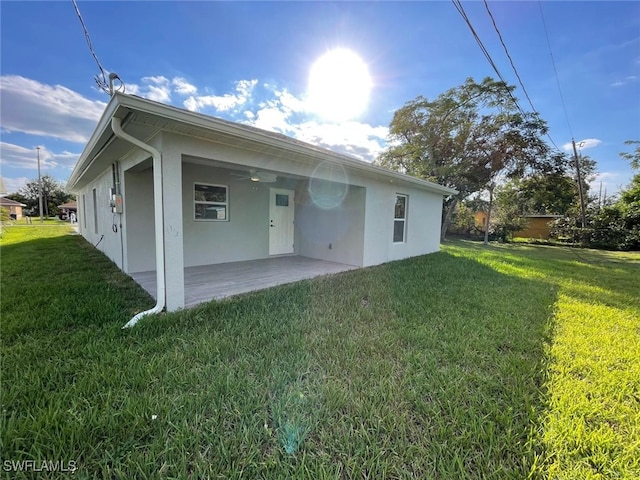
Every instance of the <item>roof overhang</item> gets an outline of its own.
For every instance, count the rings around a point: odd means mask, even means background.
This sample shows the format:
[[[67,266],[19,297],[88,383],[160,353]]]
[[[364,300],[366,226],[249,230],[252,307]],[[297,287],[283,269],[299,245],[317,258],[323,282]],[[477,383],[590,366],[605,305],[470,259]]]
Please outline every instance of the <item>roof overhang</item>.
[[[5,206],[12,206],[16,207],[18,206],[25,207],[26,205],[20,202],[15,201],[4,197],[0,197],[0,205]]]
[[[115,136],[111,127],[111,119],[115,117],[121,119],[123,126],[129,133],[143,141],[148,141],[160,132],[169,132],[220,143],[242,149],[274,154],[297,161],[318,164],[323,161],[332,162],[342,166],[348,171],[367,177],[371,177],[401,184],[409,184],[420,189],[443,195],[457,194],[456,190],[394,171],[357,159],[325,149],[276,133],[212,117],[130,95],[114,93],[78,161],[68,181],[68,188],[72,191],[77,191],[107,168],[113,161],[123,158],[135,147]]]

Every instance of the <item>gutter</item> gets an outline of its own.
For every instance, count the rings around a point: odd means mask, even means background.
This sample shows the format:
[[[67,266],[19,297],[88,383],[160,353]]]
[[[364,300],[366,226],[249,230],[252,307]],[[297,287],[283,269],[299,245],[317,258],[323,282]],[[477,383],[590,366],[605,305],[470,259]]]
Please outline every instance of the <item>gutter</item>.
[[[459,193],[454,189],[436,184],[432,182],[396,172],[358,159],[294,139],[282,134],[267,131],[251,126],[236,123],[194,112],[142,98],[115,92],[114,95],[122,105],[145,114],[157,116],[177,122],[184,123],[194,127],[216,132],[223,135],[237,138],[248,139],[259,144],[265,145],[317,160],[316,155],[321,155],[320,159],[335,162],[344,167],[350,168],[368,176],[375,174],[416,185],[435,193],[445,196]],[[234,143],[224,143],[229,146]]]
[[[148,315],[159,313],[165,308],[166,300],[165,263],[164,254],[163,198],[162,183],[162,159],[160,151],[125,132],[122,128],[121,123],[121,119],[114,117],[111,120],[111,126],[113,131],[116,136],[126,141],[151,154],[153,158],[154,196],[155,236],[156,262],[156,267],[157,303],[153,308],[139,313],[129,320],[122,328],[129,328],[134,326],[139,320]]]

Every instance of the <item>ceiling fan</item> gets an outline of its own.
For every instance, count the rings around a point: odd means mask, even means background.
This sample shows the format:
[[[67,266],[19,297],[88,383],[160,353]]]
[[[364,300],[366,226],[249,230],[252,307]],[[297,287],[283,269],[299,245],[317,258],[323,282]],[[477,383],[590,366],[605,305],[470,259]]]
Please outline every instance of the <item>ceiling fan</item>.
[[[247,179],[253,182],[272,183],[276,182],[278,178],[276,174],[269,172],[262,171],[258,171],[254,169],[249,170],[249,175],[243,174],[244,175],[233,173],[231,174],[239,177],[242,179]]]

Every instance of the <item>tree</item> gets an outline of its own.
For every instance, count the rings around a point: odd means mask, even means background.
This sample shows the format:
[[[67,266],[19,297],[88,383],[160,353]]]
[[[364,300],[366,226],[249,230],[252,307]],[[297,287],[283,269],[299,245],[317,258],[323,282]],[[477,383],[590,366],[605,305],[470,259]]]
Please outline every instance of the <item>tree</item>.
[[[489,203],[487,211],[487,224],[491,225],[491,219],[494,191],[502,178],[522,178],[529,171],[538,171],[541,167],[545,172],[549,167],[543,166],[543,160],[547,158],[548,148],[541,137],[547,130],[544,122],[536,114],[523,114],[517,111],[511,112],[502,110],[496,114],[490,115],[483,115],[472,136],[471,152],[484,168],[486,179],[486,188],[489,194]],[[489,229],[485,229],[484,244],[488,243]]]
[[[491,200],[493,189],[504,178],[520,177],[529,171],[535,171],[545,164],[545,169],[550,169],[553,161],[562,160],[549,155],[548,146],[540,139],[546,132],[546,125],[536,114],[524,113],[517,108],[511,97],[514,87],[488,77],[478,84],[471,77],[462,85],[444,92],[433,102],[421,96],[407,103],[394,114],[390,127],[390,147],[379,157],[378,162],[384,166],[456,189],[460,193],[445,200],[441,236],[444,237],[459,202],[473,193],[489,190]]]
[[[522,207],[519,202],[519,197],[520,193],[514,186],[513,181],[505,184],[498,186],[495,193],[495,214],[493,218],[489,219],[487,228],[485,234],[485,240],[489,234],[499,240],[506,242],[516,232],[525,227],[526,222],[523,216]]]
[[[520,207],[520,214],[539,214],[544,215],[553,214],[564,215],[571,211],[574,207],[579,208],[579,197],[575,173],[571,167],[571,163],[566,157],[558,163],[558,167],[549,172],[543,173],[535,173],[524,178],[516,178],[507,182],[508,188],[515,190],[514,199]],[[595,161],[584,155],[580,159],[582,172],[586,173],[583,177],[583,191],[588,192],[589,186],[588,181],[590,181],[595,171]]]
[[[470,236],[472,231],[475,229],[475,213],[473,209],[465,202],[460,202],[457,207],[455,214],[453,215],[453,219],[452,224],[455,226],[458,233],[462,232],[468,236]]]
[[[57,213],[59,205],[72,201],[75,197],[67,192],[64,185],[49,175],[45,175],[41,177],[43,190],[43,215],[46,216]],[[37,212],[39,208],[39,187],[38,180],[36,179],[30,181],[16,193],[6,197],[25,204],[25,209]]]
[[[612,237],[609,243],[616,248],[626,250],[640,250],[640,173],[636,173],[629,186],[623,190],[618,200],[614,205],[603,208],[599,218],[596,218],[596,222],[600,221],[602,228],[598,229],[596,224],[596,232],[600,231],[609,232]],[[632,169],[636,170],[640,170],[640,147],[636,147],[635,155],[629,155],[621,154],[622,157],[630,161]],[[634,142],[628,141],[624,144],[640,144],[640,142]]]
[[[513,185],[518,191],[518,203],[521,205],[523,214],[558,214],[562,215],[568,212],[571,206],[579,202],[577,187],[576,182],[569,176],[563,173],[553,173],[544,175],[541,174],[520,180],[514,181]]]
[[[620,156],[624,159],[629,161],[633,169],[640,170],[640,140],[628,140],[623,143],[626,145],[636,145],[635,149],[633,153],[625,152],[620,153]]]
[[[603,206],[592,196],[589,200],[586,211],[587,225],[585,229],[579,228],[579,212],[577,207],[573,206],[564,218],[556,222],[555,235],[579,239],[583,244],[593,247],[618,249],[623,250],[640,250],[640,174],[636,174],[633,178],[631,183],[621,194],[615,202]],[[640,169],[640,147],[636,147],[635,153],[620,153],[621,157],[630,161],[631,167],[635,170]],[[590,159],[586,156],[586,160],[582,159],[588,168]],[[624,144],[640,144],[638,141],[628,141]]]

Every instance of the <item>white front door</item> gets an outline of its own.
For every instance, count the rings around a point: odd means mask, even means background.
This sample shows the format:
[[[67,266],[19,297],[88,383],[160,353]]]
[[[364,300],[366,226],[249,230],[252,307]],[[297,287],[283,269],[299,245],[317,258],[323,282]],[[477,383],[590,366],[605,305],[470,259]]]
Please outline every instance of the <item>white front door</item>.
[[[294,190],[270,188],[269,229],[269,255],[289,254],[294,252]]]

